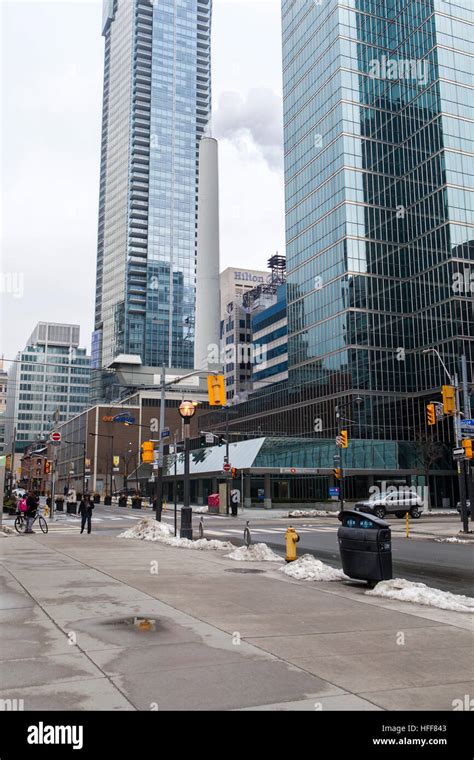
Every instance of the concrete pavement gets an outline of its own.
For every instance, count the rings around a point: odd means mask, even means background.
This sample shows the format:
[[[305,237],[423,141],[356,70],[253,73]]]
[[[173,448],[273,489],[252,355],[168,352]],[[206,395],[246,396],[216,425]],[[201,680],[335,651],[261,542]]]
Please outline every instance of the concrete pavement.
[[[0,700],[23,699],[25,710],[163,710],[182,709],[201,710],[236,709],[315,710],[452,709],[452,701],[474,693],[472,618],[467,615],[365,596],[365,585],[299,582],[283,576],[272,563],[236,563],[217,553],[172,548],[155,543],[121,539],[98,531],[90,535],[52,533],[2,538],[1,576],[3,589],[0,616],[3,631],[0,645],[1,679]],[[150,620],[141,628],[135,618]]]

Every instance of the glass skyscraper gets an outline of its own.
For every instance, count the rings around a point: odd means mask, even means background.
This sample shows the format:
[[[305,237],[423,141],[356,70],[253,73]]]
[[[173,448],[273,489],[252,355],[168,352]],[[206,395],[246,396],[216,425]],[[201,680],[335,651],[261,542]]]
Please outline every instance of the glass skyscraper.
[[[435,395],[446,380],[437,357],[421,355],[424,348],[437,347],[451,372],[457,371],[460,354],[466,354],[470,378],[474,367],[473,289],[456,287],[458,274],[472,269],[474,257],[473,203],[474,193],[473,149],[472,8],[470,1],[418,0],[284,0],[282,5],[286,222],[287,243],[290,400],[308,396],[321,401],[310,411],[322,418],[321,435],[336,431],[332,400],[360,394],[363,400],[355,433],[363,437],[413,440],[425,426],[422,396]],[[302,413],[300,431],[309,424]]]
[[[93,368],[104,368],[119,354],[139,354],[143,364],[150,366],[193,367],[194,333],[198,144],[207,124],[210,110],[210,62],[211,0],[104,0],[103,27],[105,52],[95,323],[92,345]],[[111,392],[101,372],[94,372],[92,400],[99,400]]]
[[[425,403],[441,399],[440,387],[449,382],[438,358],[424,349],[437,348],[449,371],[460,373],[459,358],[466,355],[468,380],[472,383],[474,364],[474,168],[473,15],[470,0],[282,0],[282,39],[288,324],[288,381],[259,391],[240,409],[241,417],[230,425],[241,431],[313,439],[312,467],[328,466],[325,446],[333,445],[339,427],[335,406],[344,407],[341,420],[352,441],[344,454],[346,467],[361,471],[348,485],[349,493],[367,494],[367,479],[395,469],[416,479],[424,469],[423,459],[431,438],[446,443],[444,456],[429,466],[439,474],[430,484],[440,506],[442,493],[454,499],[451,418],[427,429]],[[287,458],[288,466],[302,466],[292,449]]]

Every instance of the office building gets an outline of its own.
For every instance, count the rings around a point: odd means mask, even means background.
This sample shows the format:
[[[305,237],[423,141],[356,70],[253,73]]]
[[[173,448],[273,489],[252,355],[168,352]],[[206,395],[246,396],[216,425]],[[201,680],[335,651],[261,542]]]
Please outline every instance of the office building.
[[[287,320],[286,285],[284,283],[277,286],[274,298],[275,302],[252,316],[251,321],[251,327],[253,351],[252,374],[252,389],[257,390],[271,384],[287,380],[288,376]]]
[[[67,420],[87,407],[90,387],[90,359],[85,348],[79,348],[80,327],[76,325],[39,322],[27,342],[25,347],[11,364],[8,374],[7,401],[5,417],[5,450],[10,452],[16,435],[15,451],[22,451],[29,445],[46,438],[56,424]]]
[[[453,505],[457,498],[457,476],[450,453],[453,445],[452,420],[448,419],[427,430],[425,404],[430,400],[441,400],[440,389],[449,379],[434,349],[438,351],[450,375],[460,371],[460,356],[466,355],[468,382],[472,382],[474,363],[474,318],[471,274],[474,268],[473,163],[472,5],[468,0],[447,3],[436,0],[363,0],[353,3],[282,0],[284,127],[288,326],[288,381],[257,391],[241,410],[242,418],[230,424],[251,432],[258,427],[285,436],[312,437],[312,463],[329,463],[322,453],[335,439],[342,421],[349,429],[350,445],[345,453],[349,495],[366,496],[371,482],[391,476],[423,486],[426,457],[432,437],[444,444],[443,455],[429,464],[431,503],[440,506],[446,498]],[[304,461],[292,449],[291,460],[296,468]],[[472,416],[472,394],[464,412]],[[345,409],[338,422],[335,406]]]
[[[148,0],[104,0],[103,32],[105,47],[95,322],[92,344],[92,363],[95,371],[108,366],[119,355],[138,355],[143,365],[192,368],[194,360],[195,278],[197,231],[198,147],[207,124],[210,108],[210,62],[211,0],[161,0],[155,3]],[[94,371],[91,401],[114,397],[119,393],[113,376]]]

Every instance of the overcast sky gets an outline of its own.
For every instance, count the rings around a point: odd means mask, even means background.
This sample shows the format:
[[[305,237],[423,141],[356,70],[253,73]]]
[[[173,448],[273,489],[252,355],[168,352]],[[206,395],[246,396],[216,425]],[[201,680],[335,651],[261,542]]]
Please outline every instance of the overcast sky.
[[[53,2],[14,0],[1,0],[2,207],[1,266],[2,334],[0,354],[10,359],[23,348],[37,321],[73,322],[81,325],[81,344],[90,347],[90,333],[93,328],[103,64],[103,39],[101,35],[102,0],[57,0]],[[264,269],[268,257],[277,250],[284,254],[284,213],[282,164],[280,0],[213,0],[213,135],[220,140],[221,269],[237,265]]]

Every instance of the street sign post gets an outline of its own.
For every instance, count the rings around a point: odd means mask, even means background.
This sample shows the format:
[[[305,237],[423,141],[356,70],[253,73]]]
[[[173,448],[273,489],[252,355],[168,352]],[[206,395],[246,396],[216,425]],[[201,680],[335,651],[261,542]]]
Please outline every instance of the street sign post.
[[[213,443],[214,441],[214,434],[210,433],[206,433],[205,438],[205,442],[208,443]]]
[[[51,443],[55,445],[59,445],[61,442],[61,432],[57,431],[55,431],[51,433],[50,438]]]
[[[226,473],[231,471],[231,464],[227,462],[226,461],[223,465],[223,469]]]
[[[162,439],[164,439],[169,437],[170,436],[170,432],[169,428],[164,428],[161,430],[160,437]]]
[[[453,457],[456,461],[466,459],[465,449],[461,447],[459,448],[454,448],[453,451]]]

